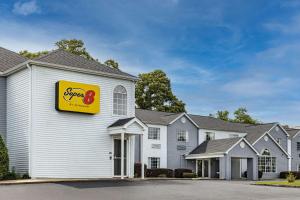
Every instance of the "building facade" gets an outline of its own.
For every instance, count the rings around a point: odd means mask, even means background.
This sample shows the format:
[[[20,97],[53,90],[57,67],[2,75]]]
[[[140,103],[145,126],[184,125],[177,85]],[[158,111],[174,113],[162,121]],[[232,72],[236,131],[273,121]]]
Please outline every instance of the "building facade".
[[[32,178],[87,178],[134,177],[135,135],[142,135],[145,129],[145,125],[135,118],[135,77],[123,72],[100,64],[94,61],[90,61],[62,50],[57,50],[34,60],[27,60],[15,53],[2,48],[0,48],[0,61],[5,60],[0,65],[1,73],[0,86],[7,94],[0,97],[1,110],[0,130],[5,139],[8,149],[11,169],[22,174],[28,173]]]

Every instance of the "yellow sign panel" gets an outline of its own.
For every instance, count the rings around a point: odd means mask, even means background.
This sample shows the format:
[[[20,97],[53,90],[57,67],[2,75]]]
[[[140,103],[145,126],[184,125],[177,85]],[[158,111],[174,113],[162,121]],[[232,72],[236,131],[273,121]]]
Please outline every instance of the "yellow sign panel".
[[[56,83],[56,109],[62,111],[79,112],[84,113],[95,114],[99,112],[100,108],[100,90],[99,86],[73,82],[65,81],[60,81]]]

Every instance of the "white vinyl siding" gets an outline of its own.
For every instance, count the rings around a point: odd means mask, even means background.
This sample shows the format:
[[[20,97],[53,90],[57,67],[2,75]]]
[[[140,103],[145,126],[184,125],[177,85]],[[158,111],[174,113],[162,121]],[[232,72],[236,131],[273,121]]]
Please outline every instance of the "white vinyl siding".
[[[7,137],[7,144],[9,155],[10,165],[10,169],[14,169],[18,173],[28,173],[29,167],[29,127],[30,91],[30,71],[27,69],[25,69],[9,76],[7,79]]]
[[[112,160],[110,158],[113,146],[112,137],[108,133],[106,128],[121,117],[112,114],[113,106],[112,102],[114,89],[118,84],[123,86],[127,89],[128,109],[126,117],[133,117],[135,112],[134,107],[134,82],[130,81],[79,73],[36,66],[33,70],[34,91],[33,92],[33,114],[32,156],[33,164],[32,177],[69,178],[91,178],[112,177]],[[75,82],[98,85],[100,88],[100,112],[94,115],[66,112],[60,112],[55,109],[55,83],[60,80],[65,80]]]

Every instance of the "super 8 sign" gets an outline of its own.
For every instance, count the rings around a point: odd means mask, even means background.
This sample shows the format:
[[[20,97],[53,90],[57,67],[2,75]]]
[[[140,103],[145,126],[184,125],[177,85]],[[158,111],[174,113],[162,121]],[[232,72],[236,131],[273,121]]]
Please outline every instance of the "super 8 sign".
[[[99,86],[74,82],[65,81],[61,80],[63,81],[58,81],[56,84],[56,109],[60,111],[78,112],[85,113],[94,114],[99,113],[100,109],[100,90]]]

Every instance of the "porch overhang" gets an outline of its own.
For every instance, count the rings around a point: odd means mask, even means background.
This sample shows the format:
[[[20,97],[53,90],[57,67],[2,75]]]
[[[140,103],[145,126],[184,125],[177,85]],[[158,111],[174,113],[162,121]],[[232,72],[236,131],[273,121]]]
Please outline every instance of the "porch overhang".
[[[134,117],[131,118],[121,119],[118,120],[108,127],[108,133],[111,135],[127,134],[132,135],[143,135],[145,131],[147,126],[138,119]]]
[[[190,154],[185,157],[185,159],[190,160],[200,159],[211,158],[218,158],[223,157],[225,156],[225,152],[216,152],[218,153],[214,153],[198,154]]]

